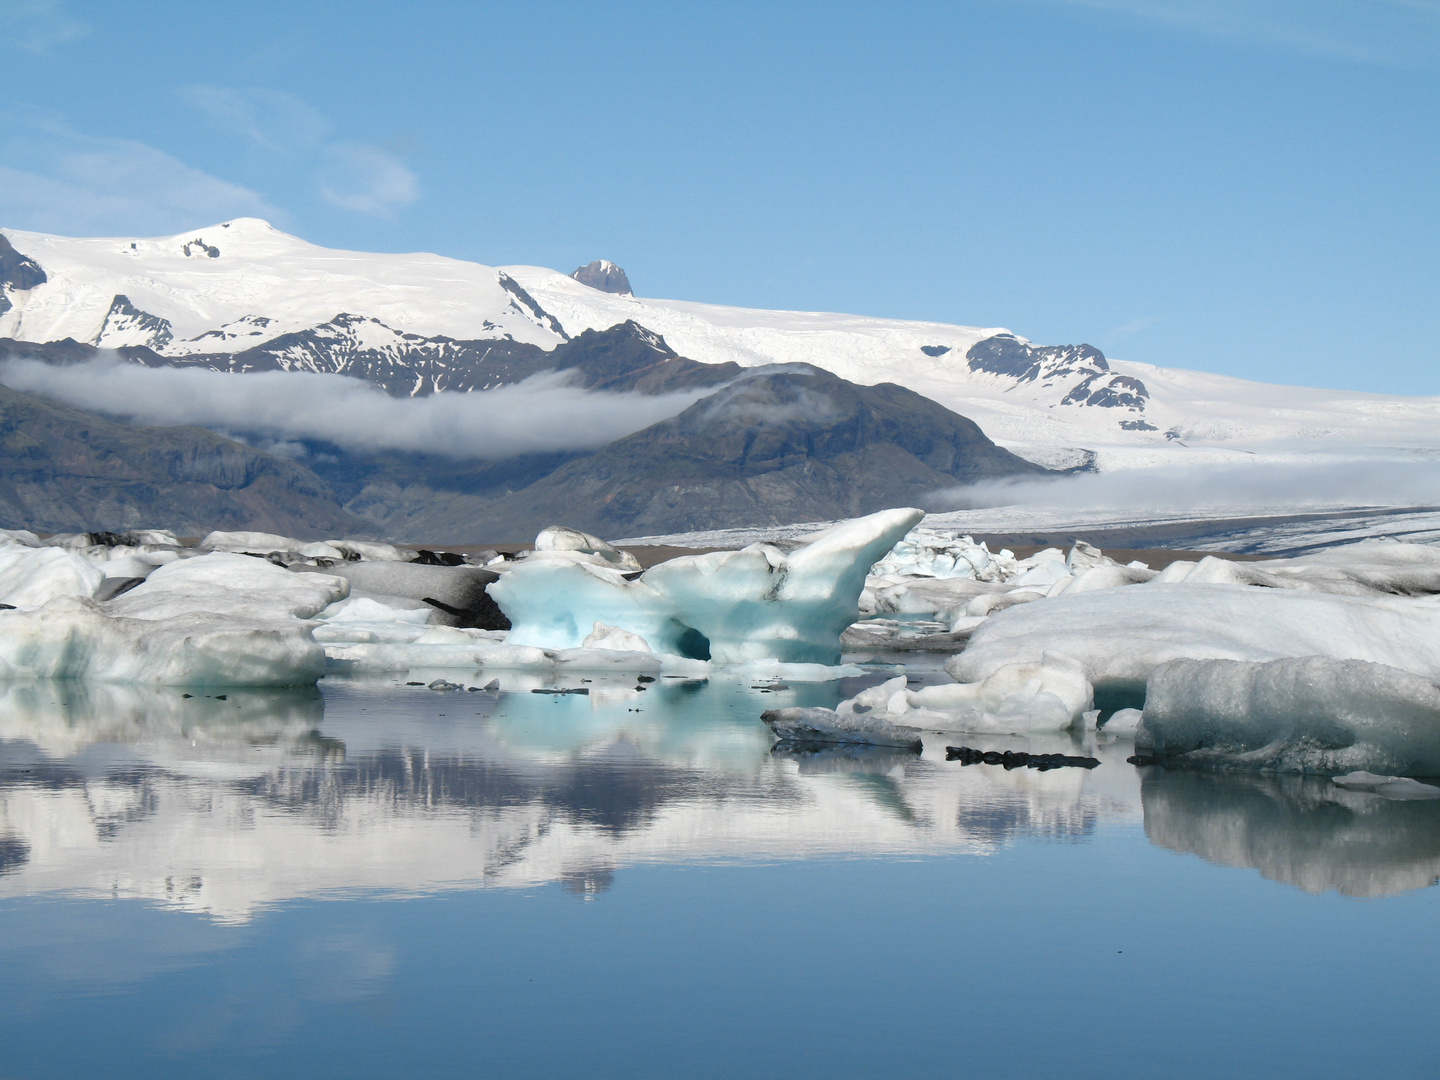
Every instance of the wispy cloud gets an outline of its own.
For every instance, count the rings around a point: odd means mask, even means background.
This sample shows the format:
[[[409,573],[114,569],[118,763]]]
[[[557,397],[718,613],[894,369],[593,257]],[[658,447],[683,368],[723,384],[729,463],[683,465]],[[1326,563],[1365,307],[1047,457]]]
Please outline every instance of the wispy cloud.
[[[242,137],[267,151],[292,153],[313,151],[331,134],[332,125],[323,113],[295,95],[265,88],[236,88],[197,83],[179,90],[182,98],[222,129]]]
[[[1357,63],[1406,68],[1432,68],[1440,64],[1440,0],[1313,0],[1296,4],[1293,0],[1044,0],[1106,12],[1220,40],[1269,47]]]
[[[0,220],[13,227],[75,235],[132,234],[147,235],[174,232],[205,222],[246,215],[273,218],[283,216],[258,193],[200,171],[155,148],[133,140],[92,137],[75,131],[53,115],[32,111],[16,111],[0,122],[0,132],[7,136],[0,158]]]
[[[1128,321],[1116,327],[1101,335],[1100,340],[1107,348],[1120,343],[1149,328],[1160,321],[1158,317],[1140,317]]]
[[[420,398],[394,398],[363,380],[335,375],[277,372],[236,375],[193,368],[146,368],[101,358],[72,366],[55,366],[22,358],[0,367],[0,382],[17,390],[41,394],[86,409],[150,425],[198,425],[231,434],[280,441],[306,439],[327,441],[348,449],[417,451],[463,458],[501,458],[532,452],[593,449],[680,413],[708,390],[652,396],[595,392],[568,385],[564,375],[540,375],[517,385],[484,392],[438,394]]]
[[[320,190],[325,199],[336,206],[377,217],[392,217],[396,210],[412,203],[419,197],[419,185],[415,174],[398,159],[375,147],[357,143],[330,146],[327,151],[327,163],[320,175]]]
[[[92,28],[70,14],[62,0],[5,0],[0,5],[0,41],[39,55],[48,55],[56,48],[89,33]]]
[[[331,141],[333,125],[321,111],[292,94],[274,90],[198,84],[184,88],[180,95],[213,124],[269,152],[299,156],[310,161],[314,170],[316,190],[327,203],[353,212],[388,219],[420,197],[420,184],[414,172],[394,154],[368,143],[353,141]]]

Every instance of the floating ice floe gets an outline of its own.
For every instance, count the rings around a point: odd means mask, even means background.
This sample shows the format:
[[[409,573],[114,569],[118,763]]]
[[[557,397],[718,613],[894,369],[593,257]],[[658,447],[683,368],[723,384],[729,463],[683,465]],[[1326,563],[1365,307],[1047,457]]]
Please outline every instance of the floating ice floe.
[[[881,717],[848,713],[843,714],[829,709],[792,707],[763,712],[762,718],[781,742],[800,744],[853,744],[903,748],[919,752],[923,742],[914,731],[901,728]]]
[[[324,648],[312,637],[309,619],[348,592],[345,580],[322,575],[297,575],[258,559],[218,553],[171,563],[154,570],[143,583],[107,603],[87,596],[84,579],[71,594],[54,596],[37,605],[0,612],[0,677],[81,679],[92,681],[194,686],[279,686],[312,684],[325,672]],[[105,576],[91,565],[98,586]]]
[[[1124,708],[1113,712],[1101,729],[1103,733],[1112,737],[1123,738],[1134,738],[1143,717],[1143,710],[1133,708]]]
[[[979,682],[932,685],[910,690],[904,674],[872,687],[841,703],[834,709],[806,709],[798,722],[836,732],[902,729],[1011,735],[1094,729],[1098,714],[1093,708],[1093,690],[1078,662],[1068,657],[1046,653],[1039,662],[1008,665]]]
[[[660,564],[637,576],[610,565],[530,557],[510,568],[488,591],[512,622],[509,644],[555,650],[579,648],[601,626],[618,629],[643,640],[653,652],[732,665],[765,658],[790,663],[838,664],[841,632],[855,620],[867,570],[923,517],[923,511],[898,508],[846,522],[811,538],[808,544],[787,554],[771,545],[755,544],[741,550],[682,557]]]
[[[1151,757],[1185,763],[1322,773],[1376,772],[1394,776],[1440,776],[1440,688],[1431,679],[1379,663],[1308,656],[1261,663],[1226,660],[1175,660],[1159,666],[1150,677],[1142,722],[1136,734],[1137,750]]]
[[[1440,676],[1440,604],[1431,599],[1354,597],[1298,590],[1187,584],[1151,584],[1066,595],[1013,608],[986,620],[974,630],[967,648],[946,666],[959,681],[977,681],[1017,659],[1037,659],[1045,652],[1061,653],[1079,660],[1097,690],[1140,699],[1152,671],[1167,661],[1184,658],[1259,661],[1305,656],[1372,661],[1431,677]]]
[[[1366,792],[1397,801],[1426,800],[1440,799],[1440,786],[1422,783],[1412,778],[1378,775],[1363,770],[1332,777],[1332,783],[1347,790]]]

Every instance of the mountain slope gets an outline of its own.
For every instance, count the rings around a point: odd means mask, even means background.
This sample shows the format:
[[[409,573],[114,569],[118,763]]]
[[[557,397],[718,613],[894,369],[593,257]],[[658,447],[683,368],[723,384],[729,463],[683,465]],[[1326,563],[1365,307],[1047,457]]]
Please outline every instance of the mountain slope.
[[[937,489],[992,478],[1044,474],[1042,469],[994,445],[974,423],[893,383],[864,388],[807,365],[763,368],[729,384],[676,417],[619,440],[595,454],[567,463],[523,490],[492,502],[477,518],[481,533],[489,536],[507,528],[529,533],[560,520],[607,536],[723,527],[722,522],[780,523],[844,518],[899,505],[913,505]]]
[[[0,335],[39,343],[67,338],[109,346],[146,346],[165,362],[196,361],[228,370],[287,369],[350,372],[379,381],[396,394],[479,388],[486,383],[468,373],[512,363],[522,368],[576,336],[632,321],[694,361],[755,367],[773,363],[808,362],[859,384],[899,383],[977,421],[992,438],[1033,460],[1062,465],[1090,460],[1099,468],[1285,458],[1318,450],[1343,454],[1376,445],[1415,453],[1440,448],[1440,400],[1275,386],[1106,358],[1088,345],[1039,347],[1005,330],[817,312],[770,311],[640,297],[613,291],[610,277],[587,275],[600,289],[555,270],[525,266],[491,267],[425,254],[371,254],[328,250],[279,232],[255,219],[241,219],[167,238],[76,239],[8,231],[0,258]]]
[[[356,532],[364,524],[341,507],[326,484],[306,467],[238,443],[197,427],[134,427],[0,386],[0,527],[60,531],[169,527],[181,533],[201,534],[215,528],[332,535]]]

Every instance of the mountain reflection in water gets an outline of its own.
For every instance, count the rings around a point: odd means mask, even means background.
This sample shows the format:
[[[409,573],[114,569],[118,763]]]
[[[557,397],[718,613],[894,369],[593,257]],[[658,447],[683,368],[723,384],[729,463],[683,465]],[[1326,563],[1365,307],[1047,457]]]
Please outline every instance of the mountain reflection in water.
[[[439,693],[420,688],[335,681],[321,691],[234,691],[184,696],[177,690],[56,684],[10,686],[0,692],[0,896],[131,897],[233,923],[248,922],[259,908],[294,898],[375,893],[406,896],[450,889],[559,885],[584,898],[603,894],[628,865],[990,853],[1018,839],[1082,840],[1107,826],[1143,823],[1151,842],[1231,866],[1247,866],[1304,889],[1372,896],[1429,885],[1440,871],[1440,807],[1339,792],[1328,781],[1144,770],[1125,764],[1128,742],[1088,747],[1105,762],[1095,770],[965,767],[943,760],[944,737],[928,741],[923,756],[882,748],[839,747],[778,755],[758,713],[775,705],[831,705],[846,689],[833,684],[764,691],[742,683],[660,681],[640,690],[632,681],[595,677],[587,695],[531,693],[548,688],[540,678],[512,675],[501,692]],[[1069,738],[1034,750],[1081,749]]]

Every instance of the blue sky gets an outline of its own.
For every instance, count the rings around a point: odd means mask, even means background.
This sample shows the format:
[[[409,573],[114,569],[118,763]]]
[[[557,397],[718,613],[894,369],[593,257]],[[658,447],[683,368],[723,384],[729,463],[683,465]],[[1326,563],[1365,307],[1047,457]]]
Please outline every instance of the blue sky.
[[[83,235],[164,234],[250,213],[317,243],[368,250],[427,250],[483,262],[572,267],[601,256],[622,264],[641,295],[1004,326],[1042,343],[1091,342],[1113,356],[1279,382],[1440,395],[1440,0],[983,0],[940,4],[189,4],[0,0],[0,226]]]

